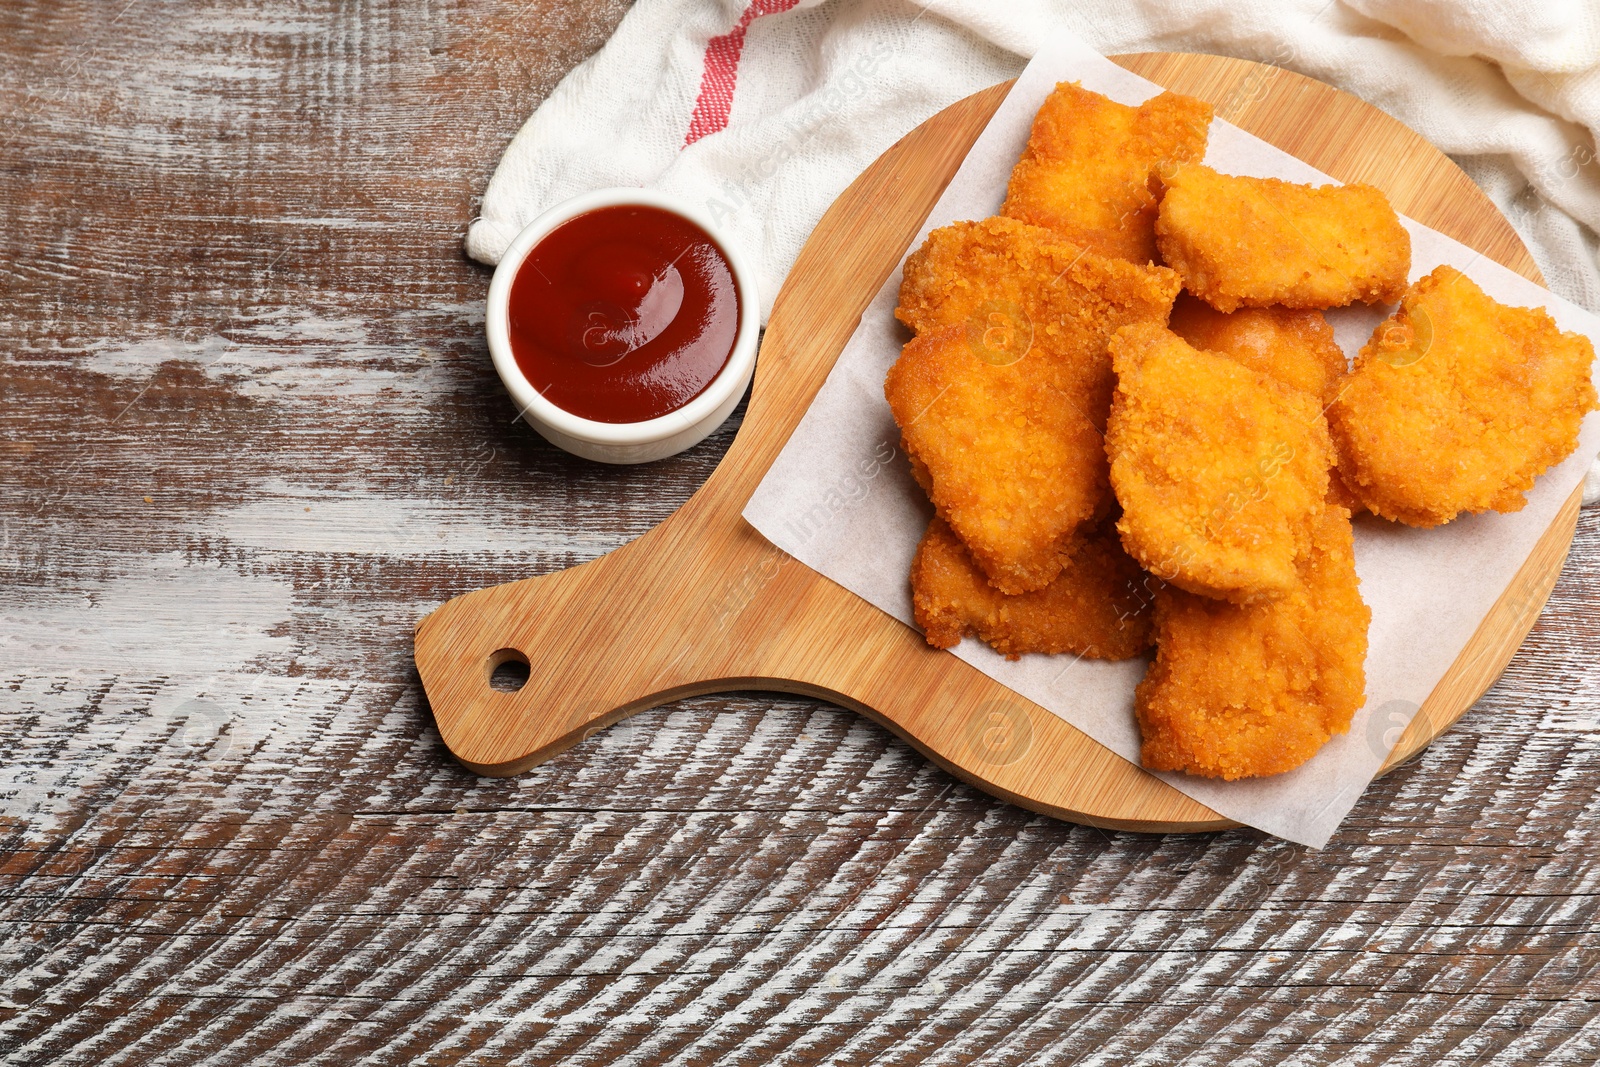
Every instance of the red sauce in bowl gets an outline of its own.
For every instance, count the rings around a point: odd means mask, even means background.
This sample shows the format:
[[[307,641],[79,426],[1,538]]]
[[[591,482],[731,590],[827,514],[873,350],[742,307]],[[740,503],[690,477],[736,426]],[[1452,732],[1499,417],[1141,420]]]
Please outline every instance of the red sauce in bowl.
[[[509,340],[516,363],[535,390],[559,407],[582,418],[605,423],[639,422],[659,417],[684,406],[706,389],[730,358],[738,332],[741,312],[734,277],[726,256],[708,233],[686,218],[655,207],[632,205],[600,208],[572,218],[549,233],[529,252],[513,279],[509,295]]]

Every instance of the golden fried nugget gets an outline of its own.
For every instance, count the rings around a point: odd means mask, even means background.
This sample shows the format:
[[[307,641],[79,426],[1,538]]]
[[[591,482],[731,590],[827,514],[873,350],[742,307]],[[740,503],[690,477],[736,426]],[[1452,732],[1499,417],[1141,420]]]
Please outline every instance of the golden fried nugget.
[[[1294,587],[1278,600],[1247,605],[1230,604],[1167,587],[1156,591],[1155,617],[1157,657],[1136,691],[1135,704],[1142,735],[1142,764],[1149,769],[1233,779],[1282,773],[1303,764],[1333,735],[1344,733],[1365,699],[1365,660],[1371,612],[1361,599],[1355,567],[1349,511],[1330,505],[1317,524],[1311,546],[1298,565]]]
[[[885,391],[907,452],[939,513],[961,537],[995,587],[1009,593],[1022,593],[1048,584],[1061,569],[1060,551],[1080,526],[1104,513],[1109,504],[1104,465],[1085,461],[1101,446],[1101,432],[1071,401],[1075,388],[1072,368],[1038,354],[999,366],[976,354],[963,324],[920,335],[907,344],[886,378]]]
[[[1138,596],[1142,573],[1122,549],[1112,526],[1107,522],[1073,544],[1061,572],[1044,588],[1011,597],[994,590],[948,525],[936,517],[930,522],[910,570],[915,618],[933,648],[951,648],[967,634],[974,634],[1013,660],[1025,653],[1072,653],[1090,658],[1114,660],[1136,656],[1150,646],[1149,602]]]
[[[1162,178],[1180,165],[1203,158],[1213,109],[1203,101],[1166,91],[1134,109],[1072,83],[1059,83],[1036,114],[1026,151],[1012,172],[1002,214],[1049,228],[1099,254],[1146,264],[1157,256],[1154,229]]]
[[[1126,550],[1148,571],[1191,592],[1241,603],[1285,593],[1295,584],[1294,559],[1306,550],[1327,501],[1332,450],[1319,401],[1222,356],[1197,350],[1163,327],[1141,324],[1121,328],[1110,343],[1117,381],[1106,437],[1112,487],[1124,513],[1118,524]]]
[[[1374,514],[1425,528],[1448,522],[1461,512],[1520,511],[1537,477],[1573,452],[1584,415],[1598,408],[1590,371],[1595,351],[1586,336],[1562,332],[1544,310],[1508,307],[1489,298],[1468,276],[1442,265],[1407,290],[1395,315],[1381,324],[1361,352],[1329,414],[1342,477],[1349,490]]]
[[[885,391],[920,483],[994,585],[1007,594],[1021,593],[1047,585],[1060,570],[1059,551],[1080,526],[1105,514],[1111,503],[1102,435],[1113,386],[1107,340],[1120,325],[1143,321],[1164,322],[1179,283],[1174,272],[1096,257],[1038,227],[998,218],[937,229],[907,263],[898,316],[919,333],[888,375]]]
[[[1406,287],[1410,264],[1410,239],[1382,191],[1366,185],[1312,187],[1274,179],[1224,175],[1201,164],[1184,166],[1168,180],[1155,228],[1158,246],[1166,263],[1181,272],[1186,288],[1220,311],[1279,304],[1299,308],[1329,308],[1359,300],[1369,303],[1396,301]]]
[[[1169,328],[1194,347],[1221,354],[1286,385],[1319,398],[1324,406],[1331,402],[1347,369],[1346,358],[1335,340],[1333,330],[1319,310],[1281,307],[1243,308],[1231,313],[1219,312],[1191,294],[1182,293],[1174,305]]]
[[[1010,335],[979,338],[1004,360],[1006,346],[1035,344],[1063,352],[1077,352],[1097,337],[1102,356],[1111,332],[1132,321],[1165,321],[1181,286],[1177,273],[1165,267],[1143,266],[1097,255],[1045,228],[1003,217],[993,217],[978,221],[959,222],[934,230],[905,263],[896,317],[919,334],[956,323],[967,323],[977,332],[1015,326]]]

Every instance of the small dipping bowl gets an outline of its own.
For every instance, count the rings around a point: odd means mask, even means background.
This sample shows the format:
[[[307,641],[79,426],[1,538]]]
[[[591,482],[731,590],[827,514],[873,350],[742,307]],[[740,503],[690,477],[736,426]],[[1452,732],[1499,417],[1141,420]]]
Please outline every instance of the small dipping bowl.
[[[542,213],[519,233],[496,268],[487,297],[486,332],[494,365],[523,418],[549,442],[580,457],[615,464],[643,463],[671,456],[696,444],[717,429],[736,408],[753,373],[759,334],[759,305],[751,268],[703,210],[677,197],[646,189],[621,188],[600,190],[574,197]],[[691,224],[709,238],[732,276],[738,320],[722,367],[700,391],[670,410],[636,421],[605,421],[573,413],[545,394],[562,395],[561,389],[545,381],[537,388],[518,359],[513,338],[521,338],[525,356],[530,350],[525,311],[518,311],[520,326],[513,326],[513,298],[517,280],[535,249],[565,224],[593,212],[601,220],[611,208],[656,209]],[[572,297],[574,303],[562,306],[562,317],[574,322],[538,322],[541,329],[556,341],[549,347],[537,346],[541,359],[568,358],[575,377],[580,383],[588,365],[619,375],[628,368],[633,338],[648,341],[669,329],[679,306],[688,299],[675,261],[656,274],[634,272],[648,291],[636,308]],[[607,279],[614,274],[610,244],[593,250]],[[549,291],[566,295],[569,278],[551,279],[541,270],[541,277]],[[595,406],[568,381],[565,394],[574,407]],[[594,352],[582,347],[597,339]],[[554,245],[569,239],[558,234]],[[577,271],[584,270],[580,254]]]

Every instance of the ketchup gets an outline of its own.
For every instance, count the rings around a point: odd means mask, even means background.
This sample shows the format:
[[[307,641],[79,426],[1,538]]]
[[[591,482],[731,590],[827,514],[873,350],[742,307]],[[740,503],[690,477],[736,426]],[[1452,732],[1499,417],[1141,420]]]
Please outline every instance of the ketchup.
[[[631,205],[600,208],[571,218],[543,238],[529,253],[515,274],[509,296],[509,334],[513,356],[529,383],[548,400],[576,416],[604,423],[636,422],[660,417],[687,404],[710,384],[730,358],[739,327],[741,311],[731,267],[715,241],[696,224],[676,214],[654,207]]]

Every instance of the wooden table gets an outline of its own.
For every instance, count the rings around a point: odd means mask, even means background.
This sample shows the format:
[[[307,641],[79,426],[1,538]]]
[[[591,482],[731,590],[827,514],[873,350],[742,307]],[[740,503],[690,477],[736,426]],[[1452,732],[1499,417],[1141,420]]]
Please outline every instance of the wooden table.
[[[411,626],[446,597],[598,556],[666,517],[712,470],[738,423],[684,456],[638,469],[569,460],[513,420],[480,336],[487,271],[462,259],[459,239],[500,149],[541,97],[610,34],[625,5],[323,3],[63,2],[0,8],[0,382],[0,1063],[963,1063],[987,1049],[993,1062],[1590,1064],[1600,1043],[1600,513],[1586,512],[1551,606],[1500,684],[1422,759],[1374,785],[1328,848],[1318,853],[1246,831],[1169,838],[1104,832],[1042,819],[958,784],[876,726],[818,702],[756,695],[697,699],[643,714],[517,779],[473,778],[443,753],[411,665]]]

